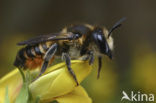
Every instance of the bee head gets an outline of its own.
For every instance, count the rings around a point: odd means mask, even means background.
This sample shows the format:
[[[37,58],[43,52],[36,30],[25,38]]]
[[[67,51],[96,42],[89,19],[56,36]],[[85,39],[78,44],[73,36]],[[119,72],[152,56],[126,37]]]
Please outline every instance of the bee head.
[[[108,36],[108,32],[105,28],[103,29],[99,27],[97,27],[93,30],[92,35],[92,36],[94,43],[95,43],[98,50],[100,54],[102,54],[106,55],[111,59],[112,59],[112,55],[113,45],[113,40],[111,36]]]
[[[93,33],[92,31],[92,36],[93,40],[97,46],[99,50],[100,54],[104,54],[107,55],[111,60],[112,58],[113,43],[113,38],[111,37],[112,33],[114,30],[122,25],[121,23],[126,20],[125,16],[124,18],[122,18],[117,22],[116,22],[110,30],[109,32],[107,29],[103,28],[103,29],[99,27],[94,28]]]

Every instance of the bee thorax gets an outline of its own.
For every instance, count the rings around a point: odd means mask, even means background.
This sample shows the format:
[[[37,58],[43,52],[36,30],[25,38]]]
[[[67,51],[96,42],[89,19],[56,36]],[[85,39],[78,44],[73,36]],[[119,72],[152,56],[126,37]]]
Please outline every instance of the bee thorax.
[[[80,56],[80,49],[76,47],[70,47],[69,49],[69,53],[70,57],[74,59],[75,58],[81,57]]]

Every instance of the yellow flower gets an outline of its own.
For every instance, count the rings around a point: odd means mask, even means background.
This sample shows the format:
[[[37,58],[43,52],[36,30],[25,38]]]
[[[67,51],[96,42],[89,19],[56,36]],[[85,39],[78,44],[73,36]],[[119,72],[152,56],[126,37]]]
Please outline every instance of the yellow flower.
[[[16,69],[11,72],[7,74],[7,75],[0,79],[0,103],[4,103],[4,101],[6,93],[6,88],[8,88],[9,96],[9,100],[12,100],[10,102],[12,103],[15,99],[20,91],[20,90],[22,86],[22,79],[20,74],[18,70],[19,69]]]
[[[66,67],[65,63],[60,63],[51,67],[39,78],[35,81],[30,84],[29,87],[31,93],[34,99],[37,97],[41,98],[40,99],[40,102],[49,102],[55,100],[56,100],[61,103],[90,103],[92,102],[90,98],[85,91],[81,86],[76,86],[76,83],[72,77],[69,73]],[[4,101],[5,89],[7,85],[9,89],[9,95],[11,101],[15,101],[13,100],[11,100],[12,98],[10,94],[17,88],[19,88],[19,85],[21,86],[21,84],[16,84],[20,81],[16,81],[18,80],[14,77],[20,74],[19,73],[17,70],[14,70],[8,77],[8,75],[0,80],[0,97],[1,95],[2,99],[0,99],[0,103],[3,101]],[[75,73],[79,83],[81,83],[81,81],[85,79],[85,77],[89,74],[91,70],[91,66],[88,65],[88,62],[76,60],[73,61],[71,66]],[[10,88],[11,85],[15,88]],[[21,77],[18,77],[20,80],[21,81]],[[12,80],[13,77],[15,80]],[[3,85],[2,87],[1,85],[2,83]],[[4,82],[7,81],[7,83]],[[10,82],[11,80],[13,82]],[[10,84],[8,83],[12,83]],[[15,99],[14,97],[13,99]],[[4,92],[1,92],[2,91]]]

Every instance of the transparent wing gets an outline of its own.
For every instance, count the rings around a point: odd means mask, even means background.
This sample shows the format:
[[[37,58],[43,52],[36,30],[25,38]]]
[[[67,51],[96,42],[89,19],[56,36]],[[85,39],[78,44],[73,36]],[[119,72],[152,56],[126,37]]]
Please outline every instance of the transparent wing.
[[[54,33],[46,35],[41,35],[31,39],[17,43],[17,45],[32,45],[44,42],[48,41],[63,40],[71,40],[73,36],[73,33],[69,32],[67,33]]]

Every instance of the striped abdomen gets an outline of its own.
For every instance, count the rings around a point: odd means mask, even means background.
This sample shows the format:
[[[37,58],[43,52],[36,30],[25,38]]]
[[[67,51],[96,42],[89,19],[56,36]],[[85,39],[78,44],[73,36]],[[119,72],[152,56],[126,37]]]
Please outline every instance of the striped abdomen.
[[[16,59],[14,63],[15,66],[19,68],[24,68],[24,69],[28,68],[30,69],[34,69],[41,66],[43,61],[43,58],[46,52],[49,48],[52,43],[51,42],[47,42],[47,43],[38,44],[33,46],[27,46],[24,48],[20,49],[16,57]]]

